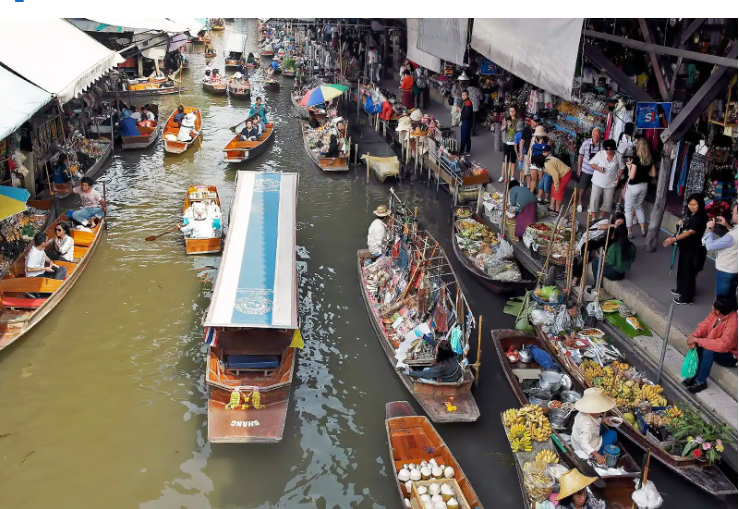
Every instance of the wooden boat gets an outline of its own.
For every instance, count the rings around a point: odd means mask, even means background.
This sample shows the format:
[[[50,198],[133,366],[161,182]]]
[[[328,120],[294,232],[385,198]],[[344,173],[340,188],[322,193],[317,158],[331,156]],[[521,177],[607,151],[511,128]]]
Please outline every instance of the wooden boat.
[[[268,145],[274,138],[274,124],[268,123],[265,128],[265,131],[257,141],[240,141],[240,134],[237,134],[227,145],[224,149],[225,159],[228,162],[232,162],[237,163],[252,159],[267,150]]]
[[[264,49],[263,49],[260,54],[261,57],[264,58],[273,58],[274,56],[274,50]]]
[[[466,501],[470,508],[484,509],[471,484],[450,450],[433,426],[425,416],[418,416],[407,401],[387,403],[385,424],[394,477],[401,501],[400,507],[404,506],[403,498],[411,498],[404,485],[397,481],[397,472],[406,464],[412,463],[416,464],[433,459],[440,465],[444,465],[452,467],[454,471],[454,478],[458,483]]]
[[[670,470],[689,482],[716,496],[732,495],[737,493],[737,488],[733,481],[716,465],[710,466],[699,462],[692,457],[682,456],[676,456],[663,449],[649,437],[644,435],[635,427],[630,425],[626,421],[616,429],[620,434],[645,451],[650,451],[653,458],[663,464]],[[546,338],[545,334],[537,326],[537,336],[542,348],[546,349],[560,364],[573,380],[585,387],[591,387],[580,370],[559,348],[555,343]],[[623,415],[618,408],[613,410],[613,414],[623,418]]]
[[[275,91],[279,91],[280,89],[280,83],[278,80],[272,79],[268,79],[264,81],[264,87],[266,90]]]
[[[196,36],[191,39],[191,43],[195,45],[211,44],[211,39],[204,34],[202,35],[198,34],[198,36]]]
[[[239,68],[241,64],[241,61],[244,55],[246,44],[246,35],[237,33],[231,33],[226,43],[225,50],[225,69],[234,68]]]
[[[204,57],[207,59],[215,58],[217,56],[217,52],[214,49],[210,48],[206,48],[206,49],[204,53]]]
[[[376,157],[365,154],[360,157],[369,167],[369,169],[378,181],[380,183],[384,183],[385,179],[392,176],[397,180],[400,174],[400,163],[397,157]]]
[[[218,443],[273,443],[282,440],[298,348],[302,348],[299,327],[295,238],[298,173],[239,172],[230,216],[229,231],[205,322],[207,343],[206,380],[209,395],[208,408],[208,441]]]
[[[222,211],[221,203],[215,186],[190,186],[187,191],[185,196],[182,213],[184,217],[188,209],[196,202],[204,202],[206,206],[213,205],[217,206],[220,211]],[[198,254],[217,253],[221,251],[222,245],[222,223],[219,215],[217,224],[221,226],[221,234],[208,238],[191,238],[185,237],[185,247],[187,255]],[[213,221],[214,226],[217,223]],[[213,220],[213,217],[208,220]]]
[[[121,98],[134,98],[152,96],[170,95],[186,91],[186,87],[177,86],[171,81],[150,81],[148,82],[142,82],[130,83],[124,90],[114,91],[107,90],[103,93],[103,97],[109,99],[113,99],[117,96]]]
[[[139,126],[138,129],[141,134],[140,136],[133,136],[121,137],[122,146],[122,150],[128,150],[143,149],[152,145],[157,139],[162,130],[162,123],[160,122],[159,115],[158,106],[154,105],[151,105],[151,110],[155,115],[155,126],[149,127]]]
[[[23,254],[16,259],[0,282],[0,287],[2,298],[2,309],[0,309],[0,351],[20,339],[53,310],[62,300],[77,281],[88,264],[100,242],[104,228],[105,218],[103,218],[94,229],[93,233],[76,231],[71,231],[75,244],[73,262],[55,261],[55,265],[67,267],[67,277],[64,281],[40,277],[25,277],[25,259],[29,250],[34,248],[31,241]],[[55,225],[69,220],[65,213],[50,224],[45,233],[48,238],[55,238]],[[43,294],[39,297],[29,298],[26,293]]]
[[[215,18],[210,20],[209,27],[210,31],[221,31],[225,30],[225,23],[224,19],[220,18]]]
[[[219,96],[227,94],[227,83],[222,80],[213,82],[210,81],[202,83],[203,89],[206,92],[212,95],[217,95]]]
[[[283,76],[291,78],[294,78],[296,75],[296,71],[293,67],[293,69],[283,69],[282,72]]]
[[[184,107],[185,113],[194,113],[196,117],[195,128],[197,136],[189,141],[179,141],[176,139],[180,128],[174,121],[174,117],[177,113],[177,109],[171,114],[164,129],[163,134],[165,152],[175,154],[179,154],[183,153],[202,137],[202,120],[200,110],[192,107]]]
[[[511,363],[506,355],[510,347],[519,350],[526,345],[534,345],[540,348],[545,348],[540,339],[515,330],[493,330],[492,335],[498,358],[507,379],[517,399],[522,406],[529,403],[527,394],[523,391],[528,389],[527,385],[538,386],[538,374],[540,367],[536,362],[526,363],[521,362]],[[609,499],[626,499],[634,489],[634,479],[641,476],[641,468],[620,443],[621,454],[617,466],[621,467],[629,474],[619,475],[607,475],[599,476],[590,464],[577,456],[571,447],[561,436],[559,431],[553,428],[553,434],[565,450],[559,449],[559,453],[571,467],[578,468],[583,475],[600,478],[593,484],[603,491],[605,497]],[[572,389],[582,394],[583,388],[576,380],[572,380]],[[533,382],[529,377],[535,377]]]
[[[466,256],[458,244],[457,237],[457,229],[456,222],[458,218],[455,217],[455,221],[452,227],[452,246],[455,255],[464,268],[473,275],[478,282],[495,293],[502,294],[507,294],[515,292],[524,293],[526,289],[536,283],[535,279],[516,259],[511,261],[517,265],[521,273],[522,277],[522,281],[503,281],[493,279],[489,274],[477,267],[473,260]],[[481,224],[485,225],[484,220],[469,207],[455,207],[455,210],[467,210],[472,214],[469,218]]]
[[[304,146],[308,154],[314,162],[321,170],[334,172],[341,171],[349,171],[349,155],[340,157],[330,158],[314,153],[309,147],[307,139],[307,131],[312,130],[305,123],[303,126],[303,132]]]
[[[232,98],[248,100],[250,98],[251,90],[250,86],[240,87],[233,87],[230,79],[227,86],[228,95]]]
[[[403,384],[418,402],[433,422],[474,422],[479,418],[480,412],[476,402],[470,391],[474,378],[469,368],[463,371],[463,375],[457,382],[430,382],[411,377],[398,370],[395,371]],[[358,258],[358,273],[361,291],[369,317],[379,341],[390,363],[394,367],[398,361],[395,356],[396,347],[386,333],[376,303],[369,293],[364,281],[364,259],[369,253],[365,250],[359,250],[357,254]],[[440,258],[446,262],[444,269],[453,279],[453,283],[447,285],[447,294],[457,282],[456,278],[441,248]],[[452,412],[448,411],[445,403],[453,399],[453,403],[457,408]],[[427,233],[423,233],[433,246],[436,241]]]
[[[251,69],[259,68],[259,62],[251,63],[246,62],[244,65],[246,68]]]
[[[298,114],[305,118],[309,117],[308,111],[312,110],[317,120],[322,123],[326,120],[327,114],[325,109],[319,109],[315,107],[304,107],[299,104],[306,92],[299,90],[293,90],[291,93],[291,100]]]

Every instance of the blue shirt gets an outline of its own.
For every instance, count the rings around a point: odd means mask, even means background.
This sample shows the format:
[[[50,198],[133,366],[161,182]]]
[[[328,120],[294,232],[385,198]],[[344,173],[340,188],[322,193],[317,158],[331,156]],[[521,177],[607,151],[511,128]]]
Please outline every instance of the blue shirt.
[[[119,124],[120,136],[124,137],[131,136],[140,136],[140,132],[138,130],[137,123],[135,119],[128,117],[129,118],[122,119]]]
[[[273,60],[272,65],[272,69],[275,70],[279,67],[279,65],[278,61]]]

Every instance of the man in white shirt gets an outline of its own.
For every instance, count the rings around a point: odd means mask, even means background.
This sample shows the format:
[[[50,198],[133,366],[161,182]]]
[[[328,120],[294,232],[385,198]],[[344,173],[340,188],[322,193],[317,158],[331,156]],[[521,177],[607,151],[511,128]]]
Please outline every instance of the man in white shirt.
[[[386,224],[389,213],[387,206],[381,204],[374,212],[377,218],[372,222],[369,228],[367,241],[368,245],[368,249],[372,257],[378,257],[385,253],[385,238],[387,230]]]
[[[603,195],[603,203],[601,207],[601,217],[604,217],[611,210],[614,194],[617,186],[625,167],[622,157],[616,150],[616,144],[615,140],[606,140],[603,144],[604,150],[599,152],[592,158],[588,162],[589,166],[593,169],[592,186],[589,210],[593,219],[595,219],[601,194]]]
[[[370,71],[370,80],[379,83],[379,56],[376,47],[373,45],[369,47],[367,59],[369,65]]]
[[[59,266],[54,263],[47,256],[45,250],[47,244],[47,240],[45,232],[38,232],[34,238],[34,246],[30,248],[26,256],[25,263],[25,273],[26,277],[42,277],[59,280],[64,280],[67,275],[67,268],[64,266]],[[45,267],[48,261],[50,267]]]
[[[131,114],[131,118],[133,118],[137,123],[141,121],[141,113],[138,108],[137,106],[133,106],[133,113]]]
[[[579,150],[577,175],[579,179],[578,194],[578,201],[577,212],[582,212],[582,203],[584,195],[591,182],[594,171],[589,162],[596,154],[602,150],[602,138],[600,128],[597,127],[592,130],[591,137],[583,142]]]

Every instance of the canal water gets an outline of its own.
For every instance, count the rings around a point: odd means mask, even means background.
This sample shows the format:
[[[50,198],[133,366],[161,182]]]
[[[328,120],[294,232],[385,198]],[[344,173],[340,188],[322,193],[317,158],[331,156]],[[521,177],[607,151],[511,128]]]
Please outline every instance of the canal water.
[[[425,225],[450,253],[449,197],[419,183],[366,184],[363,169],[336,175],[321,172],[306,155],[288,95],[293,82],[283,76],[281,92],[263,91],[261,70],[252,77],[253,94],[262,96],[277,130],[273,146],[264,154],[237,169],[299,172],[298,226],[300,302],[305,342],[293,386],[284,438],[278,445],[208,444],[202,317],[206,311],[220,256],[186,256],[177,232],[148,243],[145,238],[177,223],[188,184],[216,184],[225,208],[229,209],[237,170],[223,161],[222,149],[233,135],[228,128],[244,119],[249,105],[203,94],[199,81],[205,66],[202,46],[193,48],[181,102],[201,108],[204,124],[202,145],[181,156],[165,156],[160,142],[146,151],[115,154],[104,177],[109,208],[109,230],[85,273],[61,305],[22,341],[0,353],[0,508],[248,508],[402,508],[395,486],[384,426],[384,405],[388,401],[411,400],[384,356],[369,321],[357,284],[356,250],[364,246],[373,208],[388,200],[390,186],[420,212]],[[438,426],[487,507],[522,507],[518,480],[500,422],[500,412],[516,404],[493,351],[489,329],[512,327],[512,318],[501,313],[505,301],[481,287],[456,267],[474,313],[483,315],[482,375],[475,394],[483,415],[477,423]],[[652,461],[650,476],[666,496],[665,508],[701,504],[711,508],[726,505],[683,483]],[[251,50],[256,49],[256,23],[251,20],[228,24],[226,32],[210,34],[220,56],[230,30],[248,34]],[[172,111],[181,100],[175,95],[158,99],[163,116]]]

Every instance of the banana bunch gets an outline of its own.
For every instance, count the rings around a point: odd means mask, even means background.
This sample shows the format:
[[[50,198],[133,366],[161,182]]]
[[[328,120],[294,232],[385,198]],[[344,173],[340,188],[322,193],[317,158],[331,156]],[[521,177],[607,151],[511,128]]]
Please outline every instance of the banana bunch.
[[[531,440],[526,438],[516,439],[511,439],[511,444],[512,452],[516,453],[517,452],[531,452],[532,448]]]
[[[524,424],[514,424],[509,431],[509,437],[512,439],[516,439],[527,438],[530,442],[531,438],[531,434],[527,428]]]
[[[683,413],[678,407],[674,406],[669,406],[663,413],[664,421],[669,424],[673,419],[678,419],[682,417]]]
[[[535,458],[536,461],[543,461],[547,463],[558,463],[559,459],[558,455],[550,449],[544,449],[537,454]]]
[[[235,409],[239,407],[241,396],[240,392],[236,390],[234,390],[230,395],[230,399],[229,403],[225,405],[225,409]]]
[[[252,396],[252,403],[254,408],[258,410],[264,407],[261,403],[261,397],[260,393],[258,389],[255,389],[252,393],[251,398]]]
[[[539,415],[543,416],[543,408],[537,405],[528,404],[523,407],[519,408],[517,412],[518,417],[521,417],[529,421],[531,418],[535,418],[535,416]]]
[[[588,382],[592,384],[595,378],[603,377],[604,371],[602,367],[592,360],[587,359],[581,363],[580,368],[585,378]]]
[[[665,397],[661,395],[663,388],[658,385],[651,385],[643,384],[636,393],[637,401],[648,401],[653,406],[667,406],[667,401]]]
[[[249,401],[251,397],[251,394],[245,394],[243,399],[244,401],[243,405],[241,407],[242,410],[245,410],[249,408]]]
[[[544,442],[550,439],[552,431],[551,426],[549,423],[548,419],[544,418],[545,421],[540,424],[532,424],[529,429],[531,436],[535,441],[540,442]]]
[[[518,409],[510,409],[505,411],[503,415],[504,425],[505,427],[510,428],[517,424],[522,424],[526,421],[523,418],[518,416]]]

